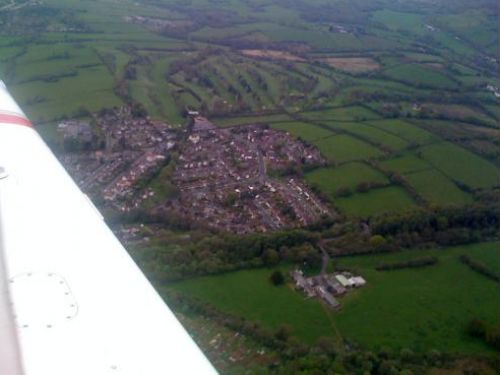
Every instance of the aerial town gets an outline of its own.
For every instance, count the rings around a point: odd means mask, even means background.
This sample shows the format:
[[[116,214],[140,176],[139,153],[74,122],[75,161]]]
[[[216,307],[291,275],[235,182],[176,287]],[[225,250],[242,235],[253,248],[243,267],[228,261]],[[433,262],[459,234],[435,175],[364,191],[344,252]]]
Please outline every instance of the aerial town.
[[[144,202],[156,194],[147,184],[165,166],[172,162],[175,168],[170,182],[177,188],[178,194],[165,200],[153,208],[168,214],[173,213],[189,222],[202,227],[239,233],[262,232],[310,225],[325,217],[332,215],[332,210],[311,191],[297,174],[291,173],[292,169],[322,165],[326,163],[318,150],[286,134],[263,125],[253,125],[231,128],[219,128],[195,112],[191,114],[191,126],[182,132],[174,130],[167,124],[133,116],[128,107],[95,115],[93,126],[86,122],[68,121],[59,124],[67,150],[60,158],[81,188],[97,202],[122,212],[128,212],[141,207]],[[88,152],[82,153],[71,143],[78,138]]]
[[[194,218],[210,227],[238,233],[275,230],[282,228],[304,226],[314,223],[324,215],[329,215],[329,210],[298,177],[272,178],[270,175],[285,171],[292,166],[311,165],[320,165],[325,162],[318,150],[294,139],[290,135],[259,125],[253,125],[227,129],[217,128],[203,117],[195,117],[193,127],[187,141],[180,148],[180,154],[173,180],[180,192],[179,198],[166,202],[167,208],[189,218]]]
[[[63,138],[66,144],[76,141],[76,137],[86,143],[92,139],[91,152],[66,152],[60,156],[61,161],[83,191],[90,195],[97,202],[103,203],[122,211],[129,211],[139,207],[144,200],[155,193],[149,189],[138,189],[139,182],[152,175],[168,162],[170,151],[176,144],[176,135],[167,124],[133,116],[129,108],[120,109],[101,114],[95,118],[96,123],[95,130],[90,130],[90,125],[84,122],[72,121],[61,123],[58,128],[63,134]],[[102,133],[100,137],[96,137],[96,133]],[[82,138],[83,133],[87,137]]]

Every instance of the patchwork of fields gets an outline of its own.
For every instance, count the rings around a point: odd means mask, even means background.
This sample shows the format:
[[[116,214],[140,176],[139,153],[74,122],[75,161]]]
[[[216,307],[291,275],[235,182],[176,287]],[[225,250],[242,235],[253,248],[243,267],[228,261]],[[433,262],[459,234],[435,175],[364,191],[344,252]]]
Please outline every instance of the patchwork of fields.
[[[368,114],[364,110],[356,112],[357,107],[342,108],[339,121],[330,121],[330,115],[337,110],[316,111],[312,117],[309,113],[303,114],[304,122],[270,122],[273,127],[286,131],[316,146],[330,162],[333,166],[306,173],[308,181],[324,193],[335,207],[347,215],[365,217],[387,212],[410,209],[423,202],[432,206],[462,205],[473,202],[473,192],[500,186],[500,171],[498,163],[486,160],[462,146],[441,140],[440,134],[428,131],[425,124],[415,120],[358,120]]]

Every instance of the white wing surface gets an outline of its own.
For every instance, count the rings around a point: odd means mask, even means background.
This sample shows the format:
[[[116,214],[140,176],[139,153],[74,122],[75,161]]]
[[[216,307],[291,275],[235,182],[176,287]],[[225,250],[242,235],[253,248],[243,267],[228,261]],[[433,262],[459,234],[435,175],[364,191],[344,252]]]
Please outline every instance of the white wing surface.
[[[98,211],[75,184],[36,132],[0,81],[0,273],[0,374],[13,375],[98,375],[105,374],[146,375],[187,374],[192,375],[215,374],[215,370],[201,352],[104,222]]]

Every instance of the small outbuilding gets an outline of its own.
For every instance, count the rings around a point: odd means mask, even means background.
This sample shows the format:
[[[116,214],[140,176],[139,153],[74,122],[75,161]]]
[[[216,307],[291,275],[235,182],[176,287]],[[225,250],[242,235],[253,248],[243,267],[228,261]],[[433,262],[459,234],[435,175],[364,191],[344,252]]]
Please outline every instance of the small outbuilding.
[[[366,280],[362,277],[360,276],[356,276],[349,279],[349,280],[355,288],[356,287],[360,287],[365,285],[366,284]]]
[[[353,285],[350,279],[348,279],[343,275],[337,275],[335,276],[338,282],[345,288],[350,287]]]

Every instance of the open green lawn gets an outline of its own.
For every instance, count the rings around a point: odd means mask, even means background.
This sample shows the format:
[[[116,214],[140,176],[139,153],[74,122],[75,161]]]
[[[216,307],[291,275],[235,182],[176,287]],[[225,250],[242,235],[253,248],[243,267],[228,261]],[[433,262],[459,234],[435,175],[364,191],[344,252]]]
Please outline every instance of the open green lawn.
[[[322,122],[329,121],[351,121],[368,120],[379,119],[380,116],[366,108],[359,106],[349,106],[345,107],[341,107],[323,110],[314,111],[306,112],[301,113],[301,116],[309,120]]]
[[[324,138],[332,136],[334,133],[331,131],[315,125],[306,123],[298,122],[281,122],[272,124],[272,128],[288,132],[295,136],[300,138],[305,141],[313,144],[318,141]]]
[[[429,68],[422,65],[412,64],[403,64],[388,69],[383,72],[388,77],[395,80],[417,85],[448,89],[456,87],[456,83],[446,75],[438,71],[439,70]]]
[[[453,204],[458,205],[466,204],[472,202],[472,196],[469,194],[461,190],[448,178],[440,172],[434,169],[430,169],[405,175],[406,180],[413,186],[420,195],[432,204],[441,206]]]
[[[91,111],[97,111],[101,109],[121,105],[121,100],[117,97],[113,91],[113,80],[107,69],[102,65],[91,67],[78,70],[78,74],[74,76],[62,78],[54,82],[33,81],[8,87],[27,114],[35,123],[40,122],[49,122],[64,115],[70,116],[81,108],[85,108]]]
[[[385,160],[380,163],[381,167],[390,171],[396,172],[401,174],[417,172],[427,170],[433,168],[430,164],[421,158],[418,157],[412,153],[406,153],[391,159]]]
[[[306,299],[304,295],[296,292],[289,286],[275,287],[268,281],[273,269],[256,269],[235,272],[214,276],[203,277],[179,282],[171,285],[172,289],[206,301],[220,309],[252,320],[259,321],[271,327],[276,328],[283,324],[290,325],[293,329],[293,333],[302,340],[312,343],[321,336],[334,336],[335,332],[330,320],[332,313],[325,308],[319,301],[312,299]]]
[[[383,24],[392,30],[404,31],[408,31],[416,33],[422,33],[424,29],[423,24],[423,18],[421,15],[413,13],[398,12],[390,10],[378,10],[374,12],[372,17],[375,22],[378,22]]]
[[[333,121],[327,124],[335,130],[341,130],[367,140],[372,143],[379,145],[391,150],[399,150],[406,147],[410,144],[403,139],[391,133],[363,123],[338,123]]]
[[[379,156],[383,155],[381,151],[367,143],[347,135],[338,135],[319,140],[315,143],[323,155],[331,161],[340,162],[355,160],[360,160]]]
[[[349,258],[342,258],[338,261],[341,266],[357,270],[368,280],[368,286],[343,299],[344,306],[341,312],[335,315],[335,321],[342,334],[368,347],[390,346],[396,348],[408,347],[424,351],[435,349],[446,352],[481,353],[492,352],[485,345],[478,341],[469,339],[464,332],[464,328],[470,319],[477,317],[496,324],[500,324],[500,289],[499,285],[463,265],[458,258],[460,254],[469,254],[472,258],[484,261],[492,261],[496,270],[500,270],[500,242],[493,242],[453,248],[404,252],[388,255],[361,256]],[[438,265],[425,268],[381,272],[373,269],[380,263],[405,260],[430,255],[439,257]]]
[[[337,190],[342,187],[353,189],[361,182],[365,182],[385,184],[389,182],[387,178],[382,173],[363,163],[359,162],[352,162],[334,168],[332,167],[320,168],[312,171],[306,174],[306,180],[311,184],[316,186],[328,195],[333,199]]]
[[[450,178],[461,182],[472,188],[489,188],[500,185],[500,169],[484,159],[460,147],[448,142],[443,142],[425,147],[421,150],[422,156],[427,161]]]
[[[362,193],[356,193],[351,196],[343,198],[337,198],[334,202],[335,205],[340,208],[343,212],[349,216],[356,216],[365,217],[383,213],[386,212],[400,212],[415,207],[415,203],[413,200],[404,189],[398,186],[388,186],[390,187],[378,188]]]
[[[389,119],[391,120],[370,121],[370,125],[385,131],[392,134],[396,135],[406,140],[406,141],[418,144],[424,144],[428,143],[437,139],[433,134],[403,120],[397,119]]]

